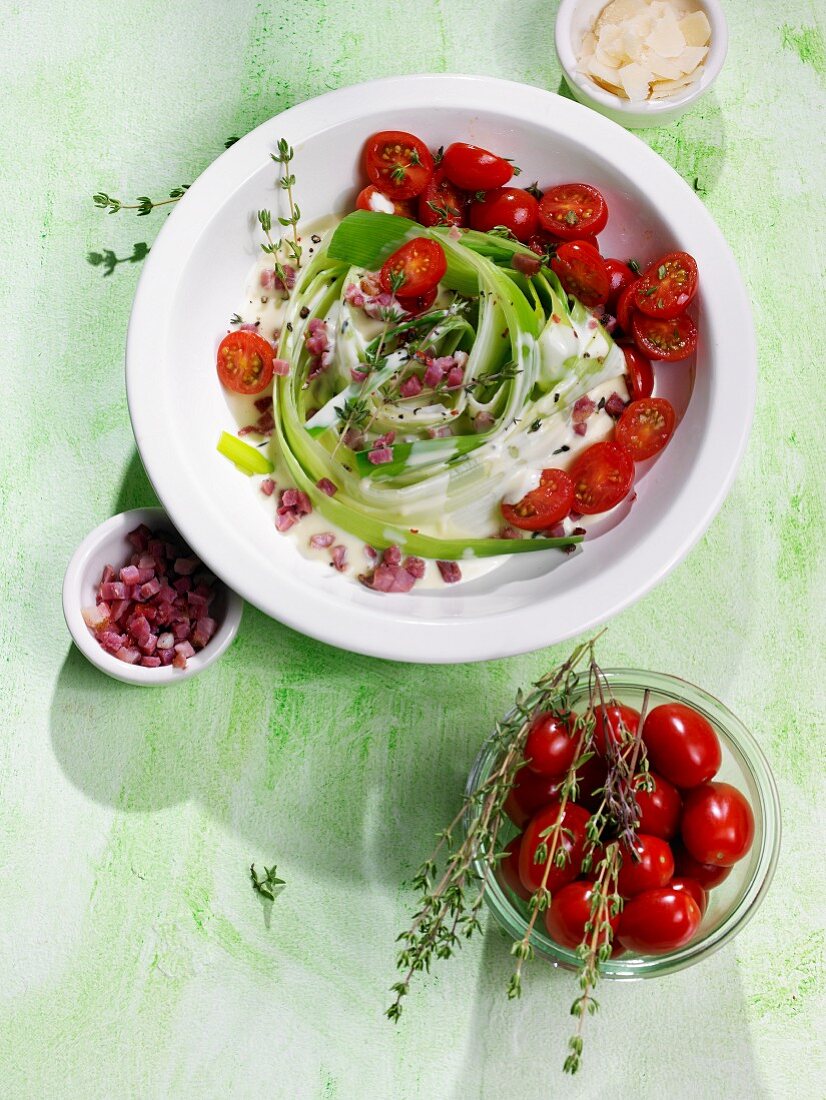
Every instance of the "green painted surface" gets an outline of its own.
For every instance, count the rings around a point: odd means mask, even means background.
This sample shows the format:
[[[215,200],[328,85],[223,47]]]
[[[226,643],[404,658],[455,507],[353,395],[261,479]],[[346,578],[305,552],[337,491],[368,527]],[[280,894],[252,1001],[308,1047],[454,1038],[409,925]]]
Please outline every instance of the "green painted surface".
[[[568,976],[531,968],[522,1003],[505,1002],[508,946],[494,929],[414,992],[398,1030],[382,1019],[395,946],[413,899],[401,885],[448,817],[480,739],[520,685],[545,668],[563,649],[464,669],[401,667],[345,656],[247,611],[238,641],[218,667],[175,691],[142,693],[100,677],[69,644],[58,603],[63,566],[82,535],[111,513],[153,499],[134,450],[121,377],[124,333],[139,265],[128,261],[137,242],[151,243],[164,215],[110,217],[94,210],[88,197],[100,187],[116,195],[159,194],[199,174],[225,142],[302,98],[370,76],[420,70],[485,72],[557,89],[561,81],[552,46],[554,4],[505,0],[272,4],[47,2],[5,8],[0,309],[5,320],[2,479],[3,586],[0,769],[0,1094],[13,1098],[72,1097],[496,1098],[503,1097],[823,1097],[824,1090],[823,723],[824,462],[822,332],[823,37],[815,3],[729,0],[731,51],[716,90],[677,124],[646,139],[699,190],[735,251],[753,299],[761,354],[755,430],[739,478],[719,517],[689,559],[650,596],[615,620],[602,648],[603,661],[680,673],[722,697],[758,734],[776,771],[785,813],[785,842],[775,884],[758,917],[730,947],[695,969],[655,983],[604,989],[581,1076],[573,1083],[560,1075],[571,990]],[[276,862],[288,885],[268,916],[248,884],[249,861]],[[108,249],[120,260],[109,278],[86,255]]]

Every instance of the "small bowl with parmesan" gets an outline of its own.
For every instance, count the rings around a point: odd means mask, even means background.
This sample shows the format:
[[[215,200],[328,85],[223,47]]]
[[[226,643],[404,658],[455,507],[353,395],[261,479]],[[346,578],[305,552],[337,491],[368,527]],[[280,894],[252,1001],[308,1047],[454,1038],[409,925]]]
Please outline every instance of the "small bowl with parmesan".
[[[562,0],[555,25],[555,46],[565,79],[575,99],[626,127],[641,128],[665,125],[678,117],[710,88],[722,67],[727,52],[728,32],[720,0]]]

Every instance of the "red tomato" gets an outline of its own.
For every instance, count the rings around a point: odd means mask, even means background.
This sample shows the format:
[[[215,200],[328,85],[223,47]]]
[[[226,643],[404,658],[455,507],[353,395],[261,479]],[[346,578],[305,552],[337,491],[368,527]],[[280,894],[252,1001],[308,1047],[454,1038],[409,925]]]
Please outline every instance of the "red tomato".
[[[749,803],[739,790],[725,782],[709,782],[690,790],[685,799],[681,824],[681,836],[686,849],[697,861],[718,866],[731,866],[745,856],[750,849],[754,838],[754,817]]]
[[[544,229],[564,240],[580,240],[587,235],[597,235],[604,229],[608,219],[608,210],[604,198],[596,188],[586,184],[573,183],[553,187],[545,192],[539,206],[539,218]]]
[[[623,704],[608,703],[604,709],[600,705],[595,712],[594,747],[601,756],[606,756],[606,733],[614,745],[620,745],[626,740],[628,735],[633,736],[637,732],[640,714],[637,710]]]
[[[398,303],[406,312],[415,315],[423,313],[430,309],[436,299],[439,287],[435,286],[428,291],[416,297],[397,296]]]
[[[648,775],[653,784],[653,790],[640,789],[639,784],[644,779],[642,775],[635,777],[634,784],[636,800],[640,811],[639,829],[646,833],[669,840],[677,833],[682,803],[678,789],[662,777],[652,772]]]
[[[634,477],[634,461],[628,450],[615,442],[604,441],[591,445],[576,458],[570,472],[574,485],[574,502],[576,510],[582,514],[597,514],[608,510],[622,501],[631,489]]]
[[[520,899],[527,900],[531,896],[530,892],[523,886],[519,877],[518,863],[522,834],[517,834],[505,847],[506,854],[498,866],[498,877],[501,883],[515,893]]]
[[[597,793],[603,789],[607,774],[607,767],[604,759],[597,755],[594,755],[577,770],[577,794],[576,801],[592,809],[596,809],[601,799],[601,794]]]
[[[605,264],[597,250],[583,241],[578,240],[561,243],[550,265],[559,278],[566,292],[576,297],[589,308],[605,303],[610,293],[610,277]]]
[[[682,314],[696,294],[698,283],[698,272],[696,262],[688,253],[678,251],[667,254],[648,268],[637,284],[635,290],[635,303],[638,310],[649,316],[665,320],[673,319]]]
[[[231,332],[220,343],[217,353],[217,369],[220,381],[228,389],[237,393],[250,395],[259,393],[272,382],[274,353],[272,346],[257,333],[245,330]]]
[[[441,165],[447,178],[458,187],[469,192],[486,191],[504,186],[513,176],[513,168],[509,161],[478,146],[457,142],[448,146],[443,155]]]
[[[517,504],[501,503],[501,511],[507,523],[522,530],[540,531],[552,526],[566,517],[570,511],[574,500],[574,487],[572,479],[566,472],[556,469],[548,469],[542,471],[539,487],[528,492]]]
[[[562,946],[575,949],[581,944],[585,935],[585,926],[591,919],[591,899],[593,892],[593,883],[584,881],[575,881],[564,886],[553,894],[551,905],[545,913],[545,924],[549,937]],[[609,916],[609,924],[615,934],[621,917],[619,913],[613,917]],[[599,944],[606,942],[607,934],[603,930],[600,934]]]
[[[632,333],[632,323],[635,310],[634,303],[634,296],[636,283],[632,283],[620,293],[617,303],[616,312],[617,322],[620,329],[630,337]]]
[[[367,139],[364,152],[366,173],[369,179],[386,195],[394,200],[408,199],[418,195],[424,190],[433,171],[433,159],[429,150],[423,142],[412,134],[401,131],[379,131]]]
[[[405,243],[386,260],[380,271],[380,284],[384,292],[400,294],[406,298],[417,297],[426,293],[437,285],[445,273],[447,265],[444,250],[438,242],[424,237],[417,237]]]
[[[665,398],[646,398],[631,403],[624,411],[616,427],[615,436],[616,441],[627,448],[636,463],[651,458],[666,446],[674,431],[676,416],[672,405]]]
[[[654,375],[650,361],[646,358],[631,344],[624,341],[618,341],[625,357],[627,372],[625,377],[632,401],[641,400],[652,396],[654,386]]]
[[[622,292],[635,281],[636,277],[630,267],[622,261],[612,258],[605,258],[604,263],[608,272],[610,283],[610,292],[606,303],[606,307],[610,313],[616,315],[616,310],[619,298]]]
[[[636,859],[634,854],[625,844],[621,845],[622,863],[618,878],[618,892],[625,898],[631,898],[647,890],[667,885],[674,873],[674,860],[669,844],[662,838],[638,832],[634,851],[640,858]]]
[[[681,878],[690,878],[697,881],[705,890],[709,890],[717,886],[727,878],[731,871],[731,866],[718,866],[702,863],[696,860],[683,847],[674,847],[676,874]]]
[[[641,352],[650,358],[671,362],[678,361],[689,357],[696,349],[698,334],[696,326],[690,317],[682,315],[672,320],[659,320],[637,313],[631,317],[631,328],[634,340]]]
[[[413,204],[408,200],[393,200],[382,193],[378,188],[371,184],[361,190],[356,200],[356,209],[389,213],[409,218],[414,218]]]
[[[677,877],[672,879],[669,885],[671,889],[678,892],[684,891],[691,896],[699,908],[701,915],[704,915],[707,907],[708,899],[707,893],[696,879],[685,877]]]
[[[466,226],[467,196],[457,188],[446,178],[443,167],[438,165],[418,200],[418,219],[424,226],[445,225]]]
[[[642,734],[651,767],[676,786],[682,788],[694,787],[711,779],[719,769],[722,761],[721,747],[717,735],[707,720],[692,708],[680,703],[666,703],[655,708],[647,715]]]
[[[586,828],[590,815],[586,809],[573,803],[567,803],[561,817],[561,827],[557,850],[564,849],[569,855],[561,867],[553,863],[548,873],[546,888],[552,893],[561,886],[574,880],[579,874],[586,845]],[[540,844],[546,844],[549,857],[552,840],[550,836],[540,836],[554,826],[560,815],[560,803],[555,803],[540,811],[531,819],[524,832],[519,857],[519,873],[522,884],[533,892],[541,886],[547,860],[536,862],[535,857]]]
[[[674,890],[667,886],[643,892],[628,902],[623,908],[618,929],[618,937],[623,946],[640,954],[664,954],[682,947],[692,939],[701,922],[701,912],[695,901],[686,890]]]
[[[471,203],[470,210],[470,227],[481,232],[489,232],[498,226],[504,226],[521,242],[527,241],[533,235],[538,219],[538,204],[534,196],[519,188],[509,187],[501,187],[485,193],[483,197]]]
[[[527,242],[528,246],[538,255],[543,256],[554,253],[559,245],[563,243],[562,239],[543,230],[539,230],[531,236]],[[577,239],[589,245],[599,253],[599,247],[597,237],[592,235],[583,235]]]
[[[572,723],[549,713],[541,713],[534,719],[525,744],[524,754],[530,769],[538,774],[554,778],[563,779],[575,758],[579,736],[573,736]]]
[[[559,781],[545,776],[541,776],[526,767],[522,767],[517,773],[514,785],[510,788],[503,807],[505,812],[518,828],[523,828],[534,814],[557,798],[561,785]]]

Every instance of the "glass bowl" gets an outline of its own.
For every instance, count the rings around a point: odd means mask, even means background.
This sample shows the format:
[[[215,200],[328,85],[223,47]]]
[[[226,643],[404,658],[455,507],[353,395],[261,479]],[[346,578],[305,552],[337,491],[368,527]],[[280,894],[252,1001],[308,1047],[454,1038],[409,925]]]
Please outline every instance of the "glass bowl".
[[[617,700],[640,710],[645,689],[650,691],[650,709],[664,702],[679,702],[689,705],[709,721],[718,734],[722,749],[722,764],[715,779],[731,783],[747,796],[754,814],[755,834],[749,855],[734,866],[728,877],[708,894],[708,906],[697,935],[688,945],[664,955],[642,956],[629,952],[600,965],[603,978],[626,980],[654,977],[672,973],[697,963],[730,941],[751,919],[770,886],[779,853],[781,830],[781,813],[776,785],[768,764],[754,737],[727,707],[702,689],[671,675],[638,670],[614,669],[603,672]],[[484,897],[496,921],[515,941],[523,938],[529,919],[528,906],[491,875]],[[581,966],[575,951],[556,944],[547,936],[540,916],[530,938],[535,955],[565,969],[578,970]],[[489,776],[500,755],[492,736],[483,746],[472,767],[467,786],[468,794]],[[585,673],[577,678],[572,698],[573,706],[588,696],[588,677]],[[518,830],[509,822],[503,839],[506,843]],[[485,868],[479,859],[474,866],[480,875]],[[469,810],[464,823],[467,830],[473,813]]]

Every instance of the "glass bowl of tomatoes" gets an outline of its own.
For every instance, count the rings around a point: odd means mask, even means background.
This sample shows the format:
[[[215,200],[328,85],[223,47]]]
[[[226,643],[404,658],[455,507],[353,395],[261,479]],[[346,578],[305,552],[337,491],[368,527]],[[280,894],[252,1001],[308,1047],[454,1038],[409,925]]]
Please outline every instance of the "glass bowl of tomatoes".
[[[619,714],[634,734],[646,692],[650,693],[642,730],[652,781],[636,790],[641,817],[636,834],[640,861],[626,859],[619,873],[618,891],[624,898],[621,912],[612,920],[614,951],[601,965],[602,977],[628,980],[666,975],[699,962],[731,940],[754,914],[770,886],[780,850],[781,818],[777,788],[768,763],[753,735],[725,705],[699,687],[671,675],[619,668],[602,672],[611,696],[607,713],[609,729]],[[525,936],[531,913],[527,900],[541,877],[536,847],[548,838],[547,823],[558,816],[553,760],[570,759],[570,732],[545,715],[534,720],[525,753],[546,775],[523,765],[505,804],[503,845],[506,854],[489,877],[484,897],[496,921],[517,942]],[[564,873],[564,882],[548,882],[552,901],[536,921],[530,937],[534,954],[561,968],[577,970],[582,966],[577,947],[597,869],[587,863],[584,871]],[[564,818],[565,847],[584,843],[584,824],[599,803],[599,753],[579,770],[579,789]],[[467,783],[468,794],[480,788],[501,762],[501,742],[493,734],[478,754]],[[591,689],[587,673],[577,678],[570,697],[572,710],[586,705]],[[485,853],[480,853],[474,866],[480,877],[485,871]],[[598,715],[596,743],[602,736],[603,720]]]

